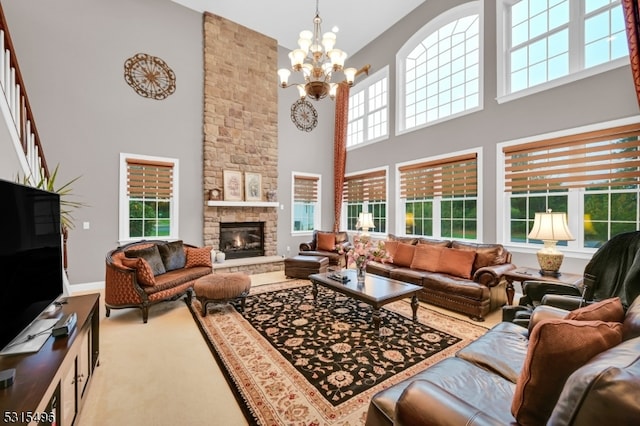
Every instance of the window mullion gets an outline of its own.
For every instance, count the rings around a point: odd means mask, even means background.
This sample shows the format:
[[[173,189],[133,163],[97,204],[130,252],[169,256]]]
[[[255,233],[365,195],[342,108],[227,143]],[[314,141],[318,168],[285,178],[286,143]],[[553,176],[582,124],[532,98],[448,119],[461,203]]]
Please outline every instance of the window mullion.
[[[570,73],[578,72],[584,68],[584,29],[585,21],[583,0],[570,0],[569,43],[569,65]]]

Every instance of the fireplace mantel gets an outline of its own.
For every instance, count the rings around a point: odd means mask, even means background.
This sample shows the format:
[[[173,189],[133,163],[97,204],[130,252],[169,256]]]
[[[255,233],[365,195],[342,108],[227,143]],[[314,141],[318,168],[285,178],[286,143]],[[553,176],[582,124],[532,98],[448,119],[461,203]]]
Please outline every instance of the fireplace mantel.
[[[207,206],[220,207],[278,207],[279,205],[278,201],[273,202],[261,201],[225,201],[209,200],[207,202]]]

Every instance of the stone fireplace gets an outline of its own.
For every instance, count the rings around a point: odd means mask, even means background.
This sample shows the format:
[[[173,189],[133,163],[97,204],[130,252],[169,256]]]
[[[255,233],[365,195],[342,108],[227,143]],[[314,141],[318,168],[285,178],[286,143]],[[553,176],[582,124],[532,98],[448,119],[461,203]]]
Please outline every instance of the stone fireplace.
[[[220,240],[219,247],[225,254],[227,259],[234,259],[260,256],[264,256],[264,222],[220,222]]]
[[[277,239],[278,205],[266,204],[266,191],[277,190],[278,178],[278,120],[277,41],[271,38],[219,16],[206,12],[203,20],[204,71],[203,148],[204,243],[225,252],[227,260],[223,264],[234,265],[240,262],[239,270],[252,273],[269,272],[283,269],[283,258],[277,255]],[[234,259],[232,254],[224,248],[221,224],[233,222],[263,223],[263,249],[261,255],[256,254],[246,258]],[[248,173],[261,175],[261,200],[246,201],[245,199],[226,202],[224,198],[224,180],[223,175],[225,170],[240,172],[244,178]],[[211,189],[216,189],[221,192],[220,200],[208,200]],[[251,70],[242,74],[242,85],[236,70]]]

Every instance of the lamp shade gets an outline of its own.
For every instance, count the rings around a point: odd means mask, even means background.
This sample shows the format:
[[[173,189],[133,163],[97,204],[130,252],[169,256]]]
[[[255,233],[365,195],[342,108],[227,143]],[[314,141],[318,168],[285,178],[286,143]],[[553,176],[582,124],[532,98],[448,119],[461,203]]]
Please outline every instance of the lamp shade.
[[[373,221],[373,215],[372,213],[364,212],[360,212],[359,215],[358,221],[360,228],[366,229],[370,229],[375,227]]]
[[[540,213],[535,213],[533,228],[527,236],[532,239],[537,239],[545,241],[571,241],[575,239],[568,228],[567,217],[566,213],[555,213],[550,210],[549,211]]]

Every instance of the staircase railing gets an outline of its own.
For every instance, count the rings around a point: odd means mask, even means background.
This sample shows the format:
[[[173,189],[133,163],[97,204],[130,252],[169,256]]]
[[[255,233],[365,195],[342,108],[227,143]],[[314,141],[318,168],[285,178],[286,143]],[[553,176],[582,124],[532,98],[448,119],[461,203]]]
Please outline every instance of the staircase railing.
[[[8,105],[12,120],[15,126],[21,147],[29,170],[24,174],[35,184],[43,179],[48,180],[50,175],[45,158],[42,146],[26,91],[24,82],[20,70],[4,12],[0,3],[0,87]]]

